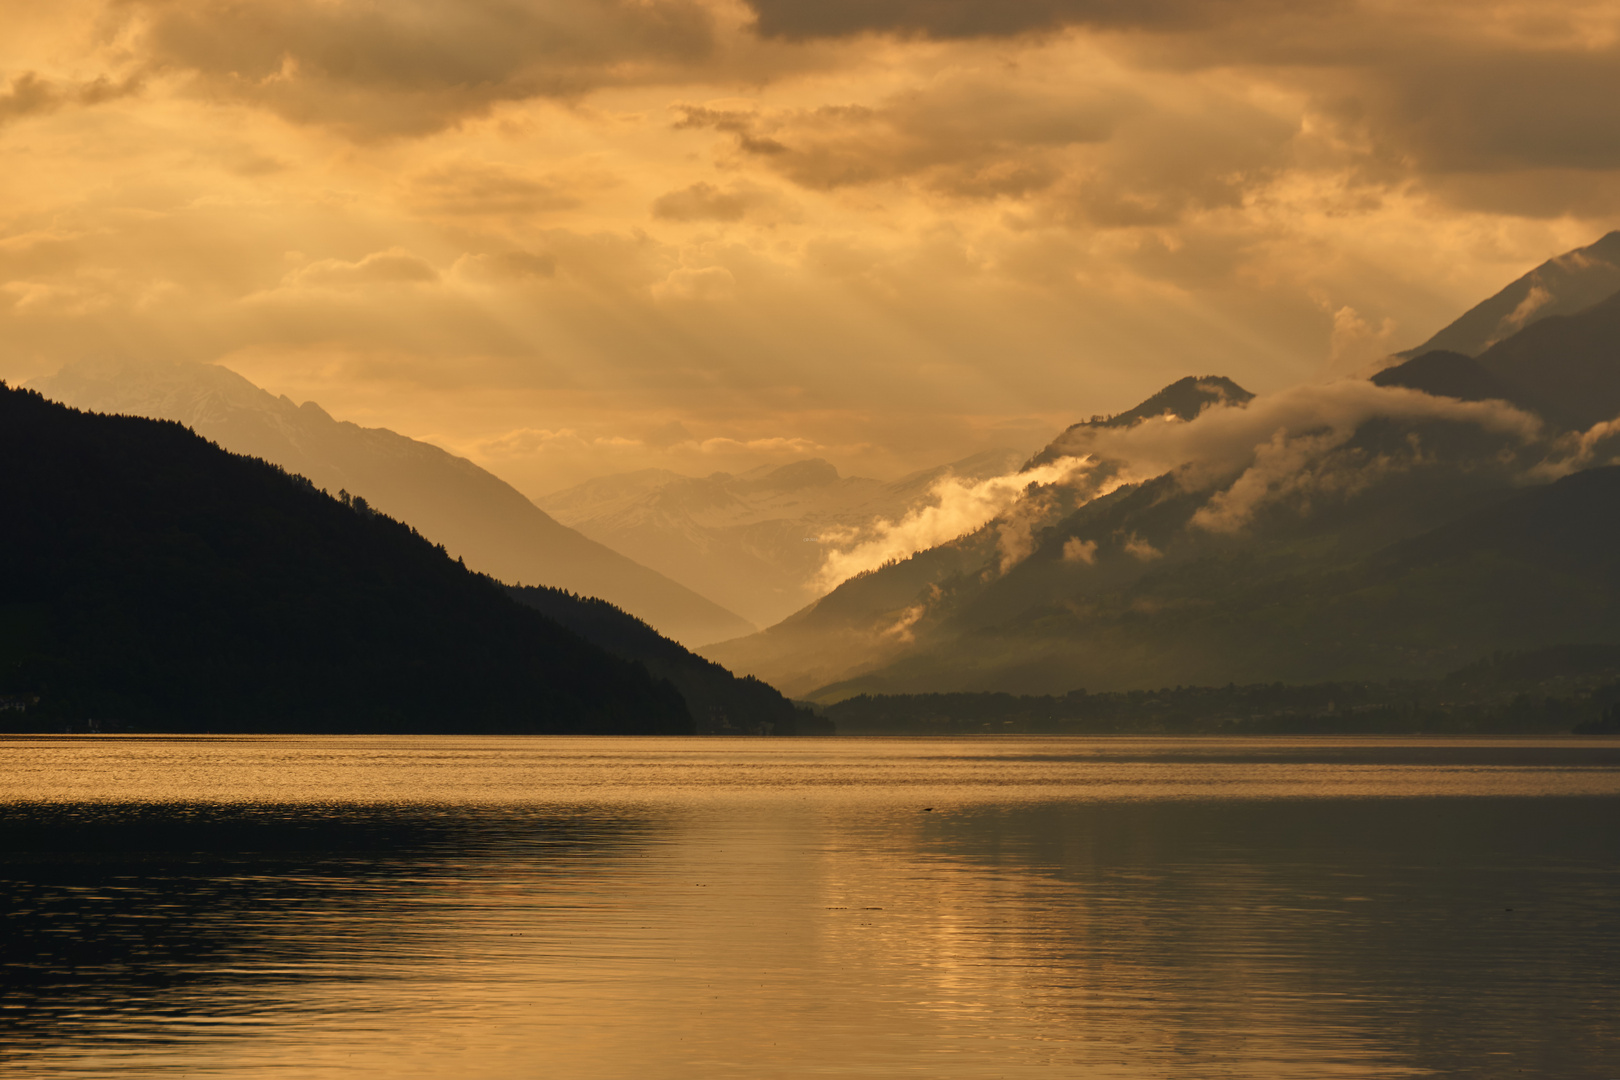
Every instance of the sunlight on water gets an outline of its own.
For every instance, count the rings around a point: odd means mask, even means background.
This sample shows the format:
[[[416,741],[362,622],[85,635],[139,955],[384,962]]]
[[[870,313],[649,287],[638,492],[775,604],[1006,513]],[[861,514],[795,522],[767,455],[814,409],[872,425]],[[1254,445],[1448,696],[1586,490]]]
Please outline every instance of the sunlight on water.
[[[248,738],[3,739],[0,822],[7,923],[0,1059],[32,1076],[345,1077],[992,1077],[1609,1076],[1620,1050],[1612,1019],[1620,1002],[1619,745],[1582,741],[986,739],[938,740],[723,740]]]

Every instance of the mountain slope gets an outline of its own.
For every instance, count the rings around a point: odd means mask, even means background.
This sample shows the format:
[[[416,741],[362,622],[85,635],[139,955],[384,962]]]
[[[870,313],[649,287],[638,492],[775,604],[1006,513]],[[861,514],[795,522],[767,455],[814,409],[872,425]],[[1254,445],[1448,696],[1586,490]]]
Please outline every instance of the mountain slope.
[[[1177,636],[1175,619],[1200,626],[1205,608],[1242,611],[1246,595],[1294,575],[1344,566],[1595,458],[1602,447],[1546,438],[1535,417],[1497,401],[1467,403],[1407,388],[1349,380],[1193,410],[1188,420],[1147,408],[1129,425],[1076,424],[1036,460],[1083,457],[1096,464],[1060,483],[1032,490],[1006,514],[969,535],[845,583],[813,606],[755,636],[705,647],[704,653],[733,669],[758,675],[796,696],[827,701],[851,693],[979,689],[1038,692],[1165,685],[1196,679],[1223,681],[1220,664],[1236,662],[1231,654]],[[1311,627],[1298,626],[1273,643],[1277,671],[1311,666],[1288,659]],[[1130,626],[1160,627],[1129,649]],[[1312,669],[1312,680],[1341,677]]]
[[[47,720],[109,720],[160,731],[276,731],[685,733],[693,721],[673,688],[516,603],[490,578],[474,574],[407,527],[356,503],[348,506],[264,461],[232,455],[172,422],[88,414],[0,385],[0,500],[8,519],[0,534],[0,693],[29,708],[5,713],[13,729]]]
[[[1535,413],[1560,429],[1584,430],[1620,415],[1620,292],[1576,313],[1543,317],[1485,350],[1477,358],[1444,350],[1428,352],[1374,375],[1372,381],[1379,386],[1404,386],[1430,394],[1474,401],[1498,398]]]
[[[1210,410],[1238,407],[1253,396],[1224,377],[1182,379],[1118,417],[1099,417],[1071,426],[1029,461],[1025,472],[1069,456],[1097,460],[1096,467],[1060,484],[1033,485],[1007,514],[965,535],[847,580],[823,597],[761,633],[704,647],[702,653],[737,671],[751,673],[796,696],[808,695],[816,688],[883,665],[917,649],[926,649],[930,635],[957,614],[979,603],[1010,566],[1026,562],[1029,550],[1060,521],[1095,499],[1095,505],[1111,504],[1118,496],[1101,497],[1123,467],[1098,448],[1096,436],[1128,433],[1148,423],[1199,417]],[[1045,600],[1049,583],[1035,584],[1036,596]],[[1128,546],[1141,540],[1134,533],[1120,542]]]
[[[411,525],[478,570],[509,582],[540,583],[605,598],[677,639],[697,643],[731,637],[752,629],[750,624],[699,594],[555,521],[508,484],[469,461],[385,429],[369,429],[333,419],[311,401],[301,406],[271,395],[223,367],[191,364],[145,365],[85,363],[29,384],[48,396],[81,408],[179,421],[232,451],[264,458],[335,493],[341,489],[362,495],[372,506]]]
[[[1404,359],[1440,349],[1475,356],[1499,341],[1548,316],[1572,314],[1589,307],[1620,291],[1620,231],[1611,232],[1589,246],[1573,250],[1543,263],[1459,317],[1421,345],[1396,355]]]
[[[891,483],[856,477],[842,477],[830,462],[814,459],[732,475],[721,472],[697,479],[657,469],[600,478],[537,500],[542,508],[570,526],[761,623],[774,623],[814,599],[822,590],[815,581],[828,545],[822,538],[865,525],[875,519],[897,520],[930,498],[933,486],[947,476],[970,482],[1015,471],[1023,455],[1013,450],[992,450],[936,468],[918,471]]]
[[[614,655],[637,662],[655,677],[675,685],[695,720],[698,734],[763,734],[768,735],[831,734],[831,727],[806,709],[797,707],[772,687],[751,677],[738,678],[719,665],[696,655],[600,599],[581,597],[556,589],[528,586],[509,590],[519,602],[539,610],[549,618]]]
[[[1564,642],[1620,643],[1620,546],[1611,542],[1620,526],[1620,467],[1592,469],[1475,510],[1429,532],[1349,563],[1268,560],[1237,550],[1178,565],[1079,603],[1060,603],[1030,609],[1000,627],[956,638],[821,692],[830,701],[865,692],[1018,689],[1049,694],[1069,689],[1114,690],[1185,683],[1307,682],[1350,679],[1435,678],[1477,656],[1496,651],[1538,649]]]
[[[1553,423],[1582,430],[1620,415],[1620,292],[1578,313],[1545,317],[1481,353],[1477,361],[1486,372],[1513,390],[1513,401],[1532,408]]]
[[[1245,404],[1255,395],[1224,376],[1189,376],[1167,386],[1130,410],[1111,416],[1096,416],[1073,425],[1058,436],[1026,464],[1026,469],[1049,463],[1064,456],[1086,453],[1089,436],[1100,429],[1131,427],[1148,420],[1168,417],[1188,422],[1210,408]]]
[[[1376,373],[1371,380],[1375,385],[1404,387],[1435,396],[1450,397],[1465,401],[1512,400],[1515,396],[1514,390],[1495,376],[1473,357],[1466,354],[1444,350],[1433,350]]]

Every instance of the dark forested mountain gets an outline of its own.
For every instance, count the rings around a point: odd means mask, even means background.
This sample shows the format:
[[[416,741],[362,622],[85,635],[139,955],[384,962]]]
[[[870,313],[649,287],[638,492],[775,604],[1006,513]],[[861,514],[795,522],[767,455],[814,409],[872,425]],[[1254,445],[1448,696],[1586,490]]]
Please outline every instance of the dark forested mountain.
[[[578,596],[561,590],[535,586],[513,587],[511,593],[520,601],[613,655],[637,662],[651,674],[674,685],[684,699],[700,734],[745,734],[786,735],[831,733],[831,725],[803,707],[796,706],[771,686],[747,676],[739,678],[721,666],[691,652],[603,600]]]
[[[1620,231],[1613,231],[1587,247],[1576,249],[1545,262],[1473,308],[1419,346],[1398,355],[1404,359],[1441,349],[1475,357],[1491,346],[1546,317],[1578,313],[1620,291]]]
[[[374,511],[362,498],[342,503],[270,463],[227,453],[176,423],[83,413],[0,385],[0,657],[0,718],[13,730],[36,730],[43,723],[92,721],[154,731],[275,731],[684,733],[694,723],[676,689],[514,601],[497,582],[469,570],[408,527]]]
[[[605,598],[679,640],[697,644],[749,632],[751,624],[703,596],[554,520],[507,483],[467,460],[394,432],[337,421],[311,401],[301,405],[273,396],[228,369],[208,364],[85,363],[29,384],[47,396],[84,409],[180,421],[231,451],[258,457],[305,477],[332,493],[344,490],[363,496],[373,507],[412,526],[472,567],[505,581],[544,584]]]

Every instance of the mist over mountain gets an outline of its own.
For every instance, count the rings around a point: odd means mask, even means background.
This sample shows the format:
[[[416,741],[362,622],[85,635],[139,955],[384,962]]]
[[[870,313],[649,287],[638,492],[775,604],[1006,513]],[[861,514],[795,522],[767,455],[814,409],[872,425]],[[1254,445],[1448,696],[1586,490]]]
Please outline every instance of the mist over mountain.
[[[762,624],[774,623],[826,592],[817,579],[829,554],[873,520],[898,520],[928,500],[942,480],[970,484],[1014,471],[1024,455],[1013,449],[997,449],[908,475],[892,482],[841,476],[831,463],[818,459],[695,478],[664,470],[647,470],[599,478],[536,500],[542,508],[567,525]]]
[[[702,650],[734,670],[753,672],[794,695],[830,702],[861,693],[968,691],[1055,693],[1242,681],[1432,678],[1494,649],[1533,649],[1571,641],[1620,642],[1611,550],[1620,498],[1620,431],[1620,298],[1606,299],[1581,311],[1538,319],[1478,355],[1433,349],[1367,381],[1349,379],[1256,397],[1218,376],[1179,380],[1128,413],[1073,424],[1027,465],[1068,465],[1062,475],[1019,473],[1031,483],[1014,504],[977,529],[845,582],[817,602],[761,633]]]
[[[342,489],[364,497],[372,507],[409,524],[475,569],[510,583],[543,584],[606,599],[681,642],[698,643],[732,637],[753,629],[746,621],[711,600],[554,520],[510,485],[467,460],[388,430],[337,421],[312,401],[297,406],[289,398],[273,396],[225,367],[185,363],[83,362],[28,384],[51,398],[83,409],[178,421],[231,451],[263,458],[335,494]]]
[[[1193,377],[1189,376],[1169,385],[1130,410],[1115,415],[1091,417],[1066,429],[1026,464],[1026,469],[1055,461],[1066,456],[1076,456],[1089,450],[1089,435],[1101,428],[1129,428],[1146,420],[1170,418],[1183,421],[1191,421],[1208,408],[1243,404],[1255,397],[1252,393],[1223,376]]]
[[[694,721],[676,690],[634,661],[610,654],[511,598],[496,581],[473,572],[415,532],[357,499],[341,502],[270,463],[228,453],[174,422],[84,413],[0,383],[0,504],[7,509],[0,550],[0,721],[13,730],[39,730],[42,720],[151,731],[542,733],[691,733]]]
[[[1620,468],[1586,471],[1463,516],[1452,523],[1358,559],[1343,561],[1283,550],[1256,553],[1235,550],[1181,563],[1112,589],[1094,591],[1061,603],[1032,605],[974,635],[944,636],[936,649],[908,654],[881,668],[820,689],[818,696],[835,701],[853,693],[1001,688],[1011,680],[1033,692],[1056,693],[1075,686],[1111,690],[1167,685],[1413,678],[1431,679],[1494,650],[1532,650],[1556,642],[1620,642],[1620,548],[1607,540],[1620,525]]]

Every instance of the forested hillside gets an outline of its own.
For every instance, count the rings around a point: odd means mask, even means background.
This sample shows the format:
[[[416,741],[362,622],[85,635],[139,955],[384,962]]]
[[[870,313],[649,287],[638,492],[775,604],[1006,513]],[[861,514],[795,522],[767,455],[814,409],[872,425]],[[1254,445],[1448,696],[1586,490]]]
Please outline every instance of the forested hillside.
[[[18,731],[67,724],[154,731],[685,733],[693,720],[674,688],[512,600],[496,581],[471,572],[406,526],[371,510],[362,499],[339,500],[263,461],[229,454],[176,423],[83,413],[0,383],[0,499],[7,521],[0,533],[0,691],[4,727]]]

